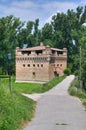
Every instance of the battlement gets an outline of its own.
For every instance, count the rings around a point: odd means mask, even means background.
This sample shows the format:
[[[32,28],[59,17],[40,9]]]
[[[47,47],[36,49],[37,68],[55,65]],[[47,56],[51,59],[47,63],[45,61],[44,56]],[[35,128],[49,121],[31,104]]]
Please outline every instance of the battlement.
[[[52,48],[49,46],[44,46],[44,44],[42,43],[40,43],[40,46],[33,47],[29,48],[20,49],[18,46],[16,49],[16,81],[42,81],[46,82],[50,80],[56,76],[57,75],[61,76],[62,74],[63,76],[63,71],[67,66],[67,49],[65,48],[62,49]],[[40,73],[41,72],[43,73]]]

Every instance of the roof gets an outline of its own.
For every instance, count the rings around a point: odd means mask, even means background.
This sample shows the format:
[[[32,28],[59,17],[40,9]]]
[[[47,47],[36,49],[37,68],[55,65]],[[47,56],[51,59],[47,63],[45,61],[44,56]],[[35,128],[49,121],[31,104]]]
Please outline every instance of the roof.
[[[21,49],[21,51],[30,51],[41,50],[45,50],[46,46],[35,46],[37,47],[33,47]]]
[[[29,48],[24,48],[20,50],[23,51],[31,51],[44,50],[48,47],[52,50],[55,51],[65,51],[63,49],[53,48],[49,46],[44,46],[43,43],[40,43],[40,46],[31,47]]]
[[[63,51],[63,49],[53,48],[51,48],[51,50],[56,51]]]

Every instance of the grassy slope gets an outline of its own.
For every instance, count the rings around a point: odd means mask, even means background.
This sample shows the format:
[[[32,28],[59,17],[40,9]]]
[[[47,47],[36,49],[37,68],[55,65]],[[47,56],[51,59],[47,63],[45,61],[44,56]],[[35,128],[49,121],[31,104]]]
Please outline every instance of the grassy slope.
[[[19,94],[14,92],[15,93],[10,94],[9,92],[7,93],[6,94],[2,88],[0,88],[0,130],[16,130],[20,128],[21,124],[25,123],[24,122],[28,120],[29,121],[30,121],[34,114],[36,102],[35,102],[31,100],[26,98]]]
[[[34,115],[35,108],[36,104],[36,102],[21,95],[22,91],[24,93],[37,93],[35,92],[39,93],[47,91],[54,86],[59,82],[63,80],[65,78],[63,77],[59,77],[61,78],[57,78],[51,81],[47,84],[44,85],[38,84],[19,83],[15,83],[13,79],[12,82],[12,93],[10,93],[9,88],[9,83],[8,79],[4,79],[0,80],[0,130],[19,130],[24,123],[31,120]]]
[[[61,77],[57,77],[49,82],[49,83],[44,84],[40,84],[26,83],[15,83],[14,81],[13,85],[16,91],[26,93],[42,93],[47,91],[53,87],[58,83],[62,81],[65,77],[65,76]]]
[[[82,90],[79,89],[79,81],[75,79],[72,83],[69,89],[69,91],[70,95],[75,96],[79,98],[81,99],[79,100],[81,100],[83,105],[86,107],[86,92]]]

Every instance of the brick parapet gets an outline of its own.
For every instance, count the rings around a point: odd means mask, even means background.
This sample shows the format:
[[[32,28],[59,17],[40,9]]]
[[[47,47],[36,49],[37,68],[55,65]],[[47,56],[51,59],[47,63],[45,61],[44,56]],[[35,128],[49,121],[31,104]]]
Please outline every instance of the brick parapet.
[[[65,49],[61,50],[53,48],[52,50],[49,46],[46,47],[42,45],[41,48],[43,47],[43,50],[39,50],[37,49],[41,47],[35,48],[36,47],[29,49],[31,48],[23,50],[19,48],[16,49],[16,81],[39,81],[46,82],[52,79],[57,75],[61,76],[65,73],[63,73],[64,70],[67,66],[67,50]],[[35,51],[36,48],[37,53],[35,52],[32,52],[33,50]],[[62,54],[58,54],[58,52],[60,53]],[[28,52],[29,50],[30,52]],[[39,53],[40,52],[42,53]]]

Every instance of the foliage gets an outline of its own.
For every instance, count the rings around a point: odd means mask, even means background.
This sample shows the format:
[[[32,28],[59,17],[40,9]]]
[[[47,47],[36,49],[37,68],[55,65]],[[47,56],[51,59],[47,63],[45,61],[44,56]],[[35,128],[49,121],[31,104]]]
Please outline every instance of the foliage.
[[[66,75],[70,75],[71,73],[71,72],[70,68],[66,68],[64,71],[65,76]]]
[[[82,27],[81,33],[82,31],[82,36],[79,40],[81,48],[81,67],[82,67],[81,72],[82,76],[81,74],[81,78],[83,82],[83,87],[86,92],[86,70],[85,72],[86,68],[86,28]]]
[[[34,114],[36,103],[37,102],[32,101],[32,100],[25,97],[20,94],[23,93],[38,93],[36,92],[41,93],[47,91],[53,87],[58,83],[62,81],[65,77],[58,77],[54,79],[48,83],[44,85],[38,84],[33,84],[21,83],[23,84],[19,83],[14,83],[14,80],[12,80],[12,90],[11,94],[9,90],[8,79],[6,78],[2,78],[0,81],[0,130],[18,130],[23,126],[26,122],[31,120]]]
[[[77,79],[75,79],[71,84],[71,85],[68,90],[70,94],[70,95],[75,96],[77,95],[77,91],[78,89],[79,83]]]
[[[80,99],[85,107],[86,107],[86,91],[85,93],[82,89],[81,91],[79,87],[79,82],[76,78],[71,84],[71,85],[68,90],[70,94],[70,95],[75,96],[79,98],[80,98]]]
[[[57,84],[62,81],[65,77],[66,76],[61,76],[63,77],[57,77],[50,81],[50,82],[43,85],[42,88],[41,92],[45,92],[52,88]]]
[[[11,93],[13,94],[8,93],[7,94],[5,90],[4,92],[4,88],[5,86],[1,87],[0,88],[0,130],[18,130],[22,124],[26,121],[30,121],[33,116],[33,114],[35,110],[34,107],[35,109],[35,102],[17,93]]]
[[[86,44],[86,26],[84,26],[84,23],[86,23],[86,6],[84,7],[80,7],[80,6],[75,9],[77,10],[72,10],[68,9],[67,12],[68,13],[59,13],[55,14],[52,18],[51,23],[46,23],[40,30],[39,27],[39,19],[37,19],[34,21],[28,21],[27,23],[23,22],[21,22],[19,18],[17,18],[12,15],[5,17],[0,18],[0,74],[7,74],[8,72],[8,62],[7,55],[10,51],[12,53],[12,57],[13,57],[11,64],[11,69],[13,74],[15,74],[15,57],[14,52],[15,54],[15,49],[18,45],[21,48],[26,47],[24,46],[30,47],[35,46],[40,44],[38,43],[43,41],[45,45],[50,45],[51,47],[62,48],[67,48],[68,52],[68,68],[70,68],[72,73],[73,73],[81,67],[79,67],[80,57],[80,49],[79,51],[80,45],[83,53],[82,55],[82,75],[83,85],[86,91],[86,85],[85,81],[86,77],[86,71],[83,71],[85,69],[86,65],[85,61],[86,47],[85,42]],[[79,71],[76,73],[79,74]]]
[[[76,87],[72,87],[69,92],[70,94],[70,95],[74,96],[77,95],[77,88]]]
[[[10,51],[12,54],[13,55],[14,55],[15,49],[18,44],[17,38],[17,34],[18,34],[20,29],[23,25],[23,23],[18,19],[20,18],[15,18],[14,16],[10,15],[11,16],[4,17],[0,19],[0,68],[2,68],[3,73],[6,74],[7,74],[8,66],[7,55]],[[13,63],[14,65],[14,62]]]
[[[35,46],[39,44],[42,40],[45,44],[45,45],[49,45],[53,47],[62,48],[67,48],[68,52],[68,68],[72,70],[71,71],[76,73],[76,75],[79,74],[79,61],[80,53],[79,49],[81,45],[81,56],[82,60],[81,65],[82,66],[81,73],[81,78],[83,82],[83,87],[85,91],[86,89],[86,26],[83,26],[84,23],[86,23],[86,6],[84,7],[78,7],[77,6],[76,11],[72,10],[69,9],[66,14],[64,13],[58,13],[52,17],[52,21],[49,25],[49,23],[45,24],[43,28],[40,31],[39,26],[39,18],[34,21],[28,21],[25,27],[25,23],[20,21],[20,19],[15,17],[12,15],[0,18],[0,74],[3,75],[7,75],[8,73],[8,64],[9,66],[7,55],[10,51],[12,53],[12,57],[11,66],[12,74],[15,74],[15,49],[18,45],[21,49],[25,44],[29,47]],[[57,78],[53,80],[47,84],[41,85],[37,84],[33,85],[34,84],[14,83],[13,81],[13,85],[12,89],[13,93],[11,95],[9,92],[9,88],[8,79],[3,78],[2,80],[3,76],[1,76],[0,83],[0,130],[16,130],[18,129],[20,124],[23,124],[24,121],[31,120],[34,110],[35,102],[20,95],[22,94],[19,93],[34,93],[38,92],[39,93],[44,92],[48,90],[57,84],[58,80],[60,81],[64,78]],[[84,104],[86,105],[86,93],[82,91],[78,90],[79,86],[79,82],[75,80],[73,84],[71,85],[74,87],[70,87],[69,90],[71,94],[79,97],[84,100]]]

